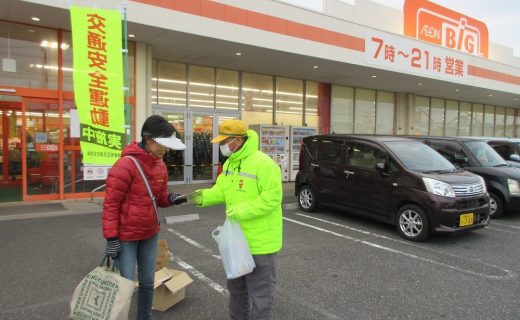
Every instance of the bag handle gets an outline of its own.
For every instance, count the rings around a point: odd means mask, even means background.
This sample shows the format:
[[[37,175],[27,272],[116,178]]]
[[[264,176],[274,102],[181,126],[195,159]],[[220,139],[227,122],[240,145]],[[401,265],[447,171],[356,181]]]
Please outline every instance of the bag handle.
[[[119,273],[118,259],[113,259],[112,257],[112,267],[110,267],[110,256],[106,255],[105,255],[101,263],[100,262],[100,266],[104,266],[106,260],[106,268],[111,270],[113,272]]]
[[[218,238],[219,240],[220,236],[222,230],[222,226],[218,226],[211,234],[214,240],[218,243]]]
[[[127,155],[126,157],[132,159],[135,165],[139,171],[144,181],[150,197],[152,201],[156,215],[158,224],[160,225],[159,215],[158,214],[158,209],[155,196],[153,194],[147,178],[145,175],[143,170],[141,166],[137,160],[132,156]]]

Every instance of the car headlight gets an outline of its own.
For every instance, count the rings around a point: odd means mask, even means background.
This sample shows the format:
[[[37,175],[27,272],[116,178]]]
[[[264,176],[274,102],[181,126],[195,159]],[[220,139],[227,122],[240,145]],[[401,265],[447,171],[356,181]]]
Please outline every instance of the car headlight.
[[[483,187],[483,193],[485,194],[487,191],[487,189],[485,181],[483,177],[479,176],[478,177],[480,180],[481,184]]]
[[[423,177],[422,178],[422,179],[428,192],[438,195],[448,197],[455,197],[455,193],[451,185],[441,181],[429,178]]]
[[[520,193],[520,184],[517,180],[509,179],[508,180],[508,186],[510,194],[514,194],[519,195]]]

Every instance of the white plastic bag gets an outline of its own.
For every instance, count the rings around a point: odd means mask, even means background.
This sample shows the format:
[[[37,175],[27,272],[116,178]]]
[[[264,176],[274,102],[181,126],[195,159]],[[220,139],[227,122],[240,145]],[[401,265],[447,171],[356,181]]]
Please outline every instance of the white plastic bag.
[[[236,222],[226,219],[223,226],[218,227],[211,233],[217,243],[226,274],[228,279],[232,279],[237,278],[252,272],[255,266],[253,258],[247,242],[239,224]]]

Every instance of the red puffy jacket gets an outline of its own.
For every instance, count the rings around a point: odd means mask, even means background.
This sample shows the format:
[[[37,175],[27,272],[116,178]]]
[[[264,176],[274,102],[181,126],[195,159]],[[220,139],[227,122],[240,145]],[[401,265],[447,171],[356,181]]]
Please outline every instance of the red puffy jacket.
[[[168,191],[167,186],[168,176],[165,164],[162,159],[155,156],[141,148],[134,142],[123,149],[122,156],[110,170],[106,182],[106,193],[103,205],[102,225],[103,231],[103,237],[108,238],[118,237],[122,241],[144,240],[150,238],[159,232],[158,216],[155,211],[148,191],[140,173],[132,159],[123,156],[131,155],[140,163],[152,189],[159,207],[167,207],[171,205],[168,199]]]

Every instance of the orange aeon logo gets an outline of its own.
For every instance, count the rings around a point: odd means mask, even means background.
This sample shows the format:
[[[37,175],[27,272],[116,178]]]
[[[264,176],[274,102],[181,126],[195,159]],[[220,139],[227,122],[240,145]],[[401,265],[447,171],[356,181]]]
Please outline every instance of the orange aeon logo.
[[[488,57],[488,32],[486,24],[480,21],[425,0],[406,0],[404,6],[404,34],[417,39],[478,56]]]

